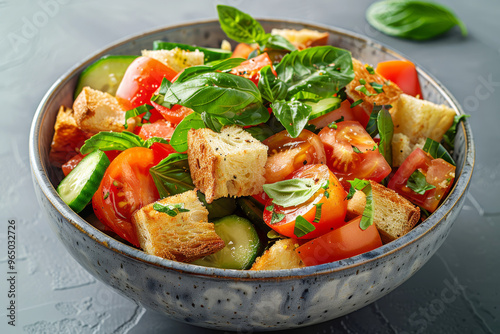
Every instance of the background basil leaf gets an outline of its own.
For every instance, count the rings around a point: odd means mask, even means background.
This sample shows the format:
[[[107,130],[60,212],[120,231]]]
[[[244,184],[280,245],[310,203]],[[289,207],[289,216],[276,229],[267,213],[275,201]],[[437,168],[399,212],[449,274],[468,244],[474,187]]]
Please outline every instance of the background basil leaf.
[[[233,7],[224,5],[217,5],[219,20],[221,27],[228,37],[238,42],[245,43],[258,43],[264,39],[267,39],[266,33],[260,23],[258,22],[249,15]]]
[[[178,152],[186,152],[188,149],[188,145],[187,141],[188,133],[190,129],[198,129],[205,128],[205,125],[199,113],[191,113],[182,120],[177,126],[174,131],[170,140],[170,145]]]
[[[304,128],[307,124],[312,108],[304,103],[297,100],[289,101],[284,101],[282,100],[273,102],[271,106],[273,110],[274,115],[286,129],[292,138],[298,137]]]
[[[371,25],[385,34],[409,39],[420,40],[430,39],[444,33],[456,25],[460,27],[463,36],[467,36],[467,30],[463,22],[459,19],[447,8],[436,3],[422,1],[406,0],[386,0],[372,4],[368,9],[366,13],[366,18]]]
[[[391,114],[387,109],[383,108],[383,109],[379,111],[377,118],[377,126],[380,138],[379,151],[383,156],[390,166],[392,166],[392,140],[394,131],[394,127]]]
[[[435,159],[441,158],[454,166],[456,166],[456,165],[453,159],[446,149],[439,143],[429,138],[427,138],[423,148],[423,152],[424,151],[428,153]]]
[[[85,141],[84,145],[81,147],[80,152],[83,154],[87,154],[92,152],[97,149],[102,150],[100,151],[118,150],[122,151],[134,147],[144,147],[145,144],[142,138],[130,132],[125,131],[123,132],[100,132]]]

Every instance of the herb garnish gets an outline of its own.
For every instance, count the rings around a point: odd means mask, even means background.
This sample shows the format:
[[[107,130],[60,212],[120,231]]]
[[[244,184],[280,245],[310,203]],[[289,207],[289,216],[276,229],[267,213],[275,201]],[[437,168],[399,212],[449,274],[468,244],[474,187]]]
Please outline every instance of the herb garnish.
[[[310,199],[324,184],[327,181],[318,180],[314,180],[310,178],[296,178],[294,179],[285,180],[270,184],[264,184],[263,188],[267,195],[273,200],[272,203],[285,207],[295,206],[303,203]]]
[[[190,210],[184,208],[184,203],[170,204],[153,203],[153,209],[159,212],[165,213],[170,216],[173,217],[177,216],[180,213],[189,212]]]
[[[168,144],[168,141],[159,137],[152,137],[145,141],[140,137],[128,131],[120,132],[107,132],[103,131],[96,134],[85,141],[84,145],[80,149],[81,154],[87,154],[92,152],[97,149],[104,151],[116,150],[123,151],[129,148],[136,147],[144,147],[149,148],[154,142],[159,142]]]
[[[348,181],[351,185],[347,198],[348,200],[352,198],[356,190],[362,191],[366,196],[366,202],[365,206],[360,223],[360,228],[365,231],[369,226],[373,224],[374,214],[374,205],[373,201],[372,188],[369,180],[363,180],[355,178],[356,179]]]
[[[430,184],[426,181],[426,177],[421,171],[417,169],[412,173],[407,181],[407,182],[406,186],[418,194],[422,195],[428,190],[436,188],[435,186]]]
[[[308,221],[302,216],[301,217],[300,215],[296,217],[294,229],[294,235],[298,238],[302,237],[314,231],[316,228],[313,224]]]

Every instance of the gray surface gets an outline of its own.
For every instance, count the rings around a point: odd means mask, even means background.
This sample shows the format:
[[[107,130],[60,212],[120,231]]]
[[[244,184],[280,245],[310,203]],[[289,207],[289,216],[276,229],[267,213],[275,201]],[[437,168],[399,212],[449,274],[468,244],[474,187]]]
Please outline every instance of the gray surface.
[[[126,36],[157,27],[216,16],[215,5],[218,1],[144,1],[147,5],[134,1],[28,1],[2,0],[0,4],[0,98],[2,105],[0,156],[0,264],[3,275],[0,282],[0,333],[41,332],[43,328],[49,333],[134,333],[181,332],[204,333],[209,331],[174,322],[140,308],[97,281],[76,264],[50,230],[34,196],[29,167],[27,142],[31,119],[38,103],[51,84],[72,65],[106,45]],[[254,1],[224,1],[258,17],[290,18],[336,26],[367,35],[404,53],[438,78],[463,105],[465,111],[470,114],[477,151],[475,173],[466,204],[450,235],[436,255],[411,279],[384,298],[346,317],[291,333],[329,333],[333,332],[370,333],[427,332],[437,333],[500,333],[499,289],[500,183],[500,150],[497,145],[500,97],[500,25],[498,18],[500,3],[494,0],[466,1],[439,1],[452,7],[469,28],[470,36],[463,40],[456,29],[439,39],[428,42],[416,43],[388,37],[371,29],[364,19],[364,12],[370,1]],[[8,219],[16,219],[17,237],[17,316],[16,327],[7,326],[5,310],[8,305],[6,249]],[[43,8],[46,3],[58,4]]]

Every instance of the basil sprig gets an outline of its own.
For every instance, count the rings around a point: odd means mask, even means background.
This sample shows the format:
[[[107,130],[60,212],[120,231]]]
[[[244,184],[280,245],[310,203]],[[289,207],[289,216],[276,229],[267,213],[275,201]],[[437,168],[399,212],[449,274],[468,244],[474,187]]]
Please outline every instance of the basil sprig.
[[[158,142],[168,144],[168,141],[159,137],[152,137],[145,141],[140,137],[130,132],[125,131],[123,132],[100,132],[85,141],[84,145],[80,149],[81,154],[88,154],[98,149],[102,151],[118,150],[123,151],[129,148],[136,147],[144,147],[149,148],[153,143]]]
[[[422,195],[428,190],[436,188],[434,185],[429,184],[426,180],[426,176],[421,172],[417,169],[410,176],[407,181],[407,182],[406,186],[412,190],[416,193]]]
[[[366,198],[366,202],[365,206],[360,223],[360,228],[365,231],[369,226],[373,224],[374,218],[374,207],[372,189],[370,181],[366,180],[356,179],[348,181],[351,185],[351,187],[347,197],[347,199],[351,199],[353,196],[356,190],[361,191],[365,194]]]
[[[456,165],[453,159],[446,149],[439,143],[429,138],[427,138],[422,150],[428,153],[435,159],[441,158],[454,166],[456,166]]]
[[[295,206],[303,203],[310,199],[323,185],[327,181],[323,180],[315,180],[311,178],[296,178],[294,179],[285,180],[270,184],[264,184],[263,188],[267,195],[273,200],[272,203],[285,207]]]
[[[463,36],[467,36],[467,30],[463,22],[452,13],[447,7],[434,3],[424,1],[406,0],[387,0],[373,3],[368,9],[366,13],[366,18],[371,25],[385,34],[398,37],[417,40],[425,40],[430,39],[446,32],[456,25],[460,27]]]

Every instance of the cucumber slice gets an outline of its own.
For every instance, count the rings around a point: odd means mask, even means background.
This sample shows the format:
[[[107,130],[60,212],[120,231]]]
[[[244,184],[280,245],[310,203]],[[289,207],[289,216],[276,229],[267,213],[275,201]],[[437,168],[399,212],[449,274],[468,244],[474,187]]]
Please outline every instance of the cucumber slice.
[[[191,263],[203,266],[230,269],[248,269],[253,263],[258,255],[261,246],[259,237],[254,227],[250,221],[244,218],[235,215],[231,215],[220,219],[214,222],[216,232],[224,241],[226,245],[221,251],[197,260]]]
[[[57,188],[57,191],[65,203],[77,213],[83,210],[87,204],[91,201],[92,197],[97,190],[106,170],[110,163],[109,159],[103,151],[96,150],[85,157],[61,182]]]
[[[86,68],[80,75],[74,94],[74,100],[86,85],[94,89],[108,93],[114,96],[127,68],[138,56],[120,55],[109,55],[101,58]]]
[[[336,97],[329,97],[331,98],[326,98],[321,100],[317,102],[309,102],[311,101],[304,102],[308,105],[312,107],[312,111],[310,115],[309,120],[319,117],[327,113],[340,107],[342,101],[340,98]]]
[[[185,50],[193,51],[198,50],[204,53],[204,59],[205,63],[210,62],[215,60],[219,60],[228,58],[232,55],[231,51],[215,48],[208,48],[200,47],[184,44],[159,41],[153,41],[153,50],[171,50],[177,47],[180,49]]]

